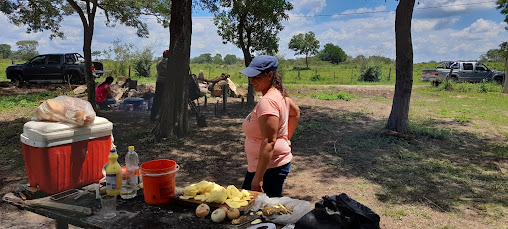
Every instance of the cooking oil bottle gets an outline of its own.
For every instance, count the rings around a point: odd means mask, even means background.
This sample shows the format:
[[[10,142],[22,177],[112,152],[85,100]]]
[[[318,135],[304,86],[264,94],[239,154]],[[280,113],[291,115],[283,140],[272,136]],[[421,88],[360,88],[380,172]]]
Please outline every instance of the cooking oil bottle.
[[[109,195],[120,195],[120,191],[122,184],[122,172],[121,167],[117,160],[118,159],[118,155],[115,149],[111,149],[109,156],[108,155],[109,161],[108,165],[106,168],[106,193]]]

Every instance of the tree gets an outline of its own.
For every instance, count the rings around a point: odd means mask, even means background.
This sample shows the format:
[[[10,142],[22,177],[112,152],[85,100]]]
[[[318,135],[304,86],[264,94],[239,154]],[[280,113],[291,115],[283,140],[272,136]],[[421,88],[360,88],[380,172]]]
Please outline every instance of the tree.
[[[508,93],[508,42],[504,42],[499,45],[500,49],[499,50],[500,55],[504,58],[505,66],[505,76],[503,80],[503,93]]]
[[[92,58],[94,55],[96,60],[98,59],[96,58],[102,55],[102,52],[100,51],[92,51],[91,54]]]
[[[139,76],[148,77],[150,77],[151,70],[151,66],[153,62],[153,58],[154,50],[150,47],[146,47],[142,49],[137,51],[132,55],[133,67],[136,72]]]
[[[319,42],[315,37],[315,36],[314,32],[310,31],[310,32],[304,34],[300,34],[293,36],[288,45],[290,49],[294,50],[296,53],[296,55],[305,55],[305,60],[307,69],[309,68],[308,63],[308,56],[317,54],[320,46],[319,47]]]
[[[212,61],[212,57],[210,53],[204,53],[197,57],[193,58],[192,62],[195,63],[203,64],[204,63],[211,63]]]
[[[252,53],[258,51],[262,51],[272,55],[278,51],[278,39],[277,34],[285,27],[281,24],[281,20],[286,20],[290,17],[285,13],[294,7],[291,3],[284,0],[218,0],[220,7],[216,7],[212,9],[214,16],[214,23],[218,28],[217,32],[222,38],[224,43],[230,43],[234,44],[242,50],[245,66],[249,65],[253,58]],[[254,104],[254,91],[250,82],[248,88],[247,104]]]
[[[224,62],[229,65],[235,64],[237,61],[237,59],[236,55],[228,54],[224,57]]]
[[[114,75],[120,75],[125,76],[130,67],[130,64],[134,54],[133,50],[134,46],[132,43],[127,44],[122,42],[120,39],[117,39],[112,42],[112,46],[110,46],[108,51],[107,52],[107,53],[111,53],[111,52],[115,54],[114,61],[114,66],[113,71],[112,69]]]
[[[11,50],[11,46],[7,44],[0,44],[0,51],[2,54],[2,58],[4,59],[9,58],[12,52]]]
[[[506,16],[504,21],[507,23],[508,23],[508,0],[499,0],[495,3],[497,4],[497,9],[501,9],[501,14],[507,15]],[[508,29],[508,27],[505,28]]]
[[[16,57],[23,60],[28,60],[40,54],[37,52],[38,41],[32,40],[22,40],[16,42],[18,49],[15,53]]]
[[[1,2],[0,11],[7,15],[10,22],[18,26],[27,25],[27,33],[36,32],[41,32],[45,30],[51,30],[50,38],[52,39],[56,37],[65,38],[64,34],[60,30],[60,25],[65,16],[69,16],[75,13],[80,17],[83,27],[83,52],[85,60],[85,67],[87,86],[88,100],[95,109],[95,80],[92,72],[91,47],[94,30],[95,18],[98,9],[104,12],[106,25],[110,26],[114,26],[115,22],[119,22],[127,26],[131,26],[137,28],[137,35],[140,37],[148,37],[148,26],[140,20],[138,16],[145,15],[152,15],[156,17],[159,23],[168,24],[166,19],[170,12],[168,6],[170,0],[147,0],[143,1],[127,0],[59,0],[55,1],[45,0],[9,0]]]
[[[413,81],[413,51],[411,33],[411,23],[415,1],[416,0],[400,0],[396,10],[395,23],[396,58],[396,75],[395,90],[392,105],[392,109],[385,128],[394,131],[404,133],[408,131],[408,119],[410,100]]]
[[[347,56],[345,52],[338,46],[334,45],[330,43],[327,43],[324,47],[324,48],[318,55],[321,60],[326,61],[337,64],[346,60]]]
[[[171,8],[170,33],[170,48],[169,58],[168,71],[164,81],[165,87],[160,114],[160,118],[158,123],[153,131],[158,138],[163,138],[174,134],[180,137],[185,135],[188,130],[187,108],[188,100],[188,92],[187,88],[190,69],[190,54],[192,27],[192,20],[191,16],[192,8],[192,0],[172,0]]]
[[[214,64],[223,64],[224,60],[223,62],[222,55],[217,53],[212,59],[214,60],[212,60]]]
[[[486,53],[481,55],[480,58],[481,61],[486,61],[499,62],[504,61],[504,58],[502,56],[502,54],[499,49],[491,49],[486,52]]]

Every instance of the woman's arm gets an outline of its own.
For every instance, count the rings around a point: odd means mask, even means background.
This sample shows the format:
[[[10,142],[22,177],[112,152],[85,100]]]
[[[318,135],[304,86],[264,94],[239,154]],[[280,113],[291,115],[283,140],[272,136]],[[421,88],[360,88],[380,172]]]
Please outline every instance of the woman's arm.
[[[300,116],[300,110],[298,106],[288,97],[286,97],[287,100],[290,104],[289,110],[288,129],[288,138],[289,140],[292,138],[293,134],[296,129]]]
[[[259,123],[261,131],[262,140],[259,153],[259,159],[258,164],[255,175],[251,184],[251,190],[256,191],[262,191],[262,185],[263,177],[266,171],[273,154],[273,150],[277,139],[277,135],[279,123],[279,118],[275,116],[271,115],[262,115],[259,119]]]
[[[109,85],[107,85],[105,89],[106,89],[107,93],[107,98],[113,98],[112,92]]]

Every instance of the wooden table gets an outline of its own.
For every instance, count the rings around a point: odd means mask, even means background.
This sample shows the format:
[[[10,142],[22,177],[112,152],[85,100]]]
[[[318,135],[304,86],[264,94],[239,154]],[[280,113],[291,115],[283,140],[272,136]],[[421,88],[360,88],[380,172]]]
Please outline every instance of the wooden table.
[[[169,204],[157,206],[148,205],[144,202],[144,198],[142,190],[138,191],[138,196],[129,200],[124,200],[118,197],[117,202],[117,216],[112,219],[104,219],[101,213],[100,204],[100,200],[95,199],[95,193],[85,190],[83,195],[75,201],[73,196],[58,201],[58,203],[69,204],[90,208],[92,213],[91,215],[86,215],[73,212],[42,207],[31,204],[23,200],[12,193],[5,194],[2,199],[10,204],[46,217],[56,219],[56,228],[68,228],[68,224],[84,228],[120,228],[124,229],[129,228],[246,228],[253,225],[248,224],[241,227],[234,226],[227,220],[221,223],[214,223],[208,218],[202,219],[195,216],[195,208],[191,208],[183,206],[177,203],[178,201],[172,200]]]

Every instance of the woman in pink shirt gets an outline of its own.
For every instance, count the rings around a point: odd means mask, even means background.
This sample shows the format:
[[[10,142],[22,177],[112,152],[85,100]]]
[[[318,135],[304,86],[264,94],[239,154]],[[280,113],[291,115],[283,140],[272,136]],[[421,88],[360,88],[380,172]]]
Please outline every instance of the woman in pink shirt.
[[[110,76],[108,76],[105,81],[97,86],[96,91],[96,102],[99,106],[102,109],[107,108],[107,105],[114,104],[116,103],[116,101],[113,97],[110,87],[110,84],[112,84],[114,80],[114,78]]]
[[[247,155],[248,169],[242,188],[249,190],[264,192],[270,197],[278,197],[282,196],[282,192],[283,184],[289,172],[292,157],[290,140],[296,128],[300,115],[300,111],[298,107],[288,96],[283,86],[281,76],[276,73],[278,65],[278,60],[274,56],[262,55],[253,59],[247,68],[240,72],[249,77],[249,81],[253,86],[255,91],[262,92],[263,96],[253,110],[244,121],[242,125],[243,130],[246,135],[245,146],[245,150]]]

